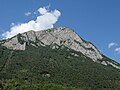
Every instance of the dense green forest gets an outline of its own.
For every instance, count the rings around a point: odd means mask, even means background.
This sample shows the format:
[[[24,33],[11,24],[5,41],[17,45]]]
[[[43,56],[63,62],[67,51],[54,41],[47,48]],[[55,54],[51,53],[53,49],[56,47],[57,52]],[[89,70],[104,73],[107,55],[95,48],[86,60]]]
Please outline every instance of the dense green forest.
[[[83,90],[120,90],[120,71],[110,66],[107,66],[94,62],[89,58],[85,56],[79,52],[74,51],[63,46],[59,46],[59,48],[53,49],[52,50],[52,46],[47,46],[45,47],[41,46],[37,48],[36,48],[32,46],[27,46],[25,51],[15,51],[7,49],[4,47],[0,46],[0,76],[1,84],[4,88],[4,90]],[[102,59],[107,60],[111,60],[105,57]]]
[[[51,83],[43,83],[39,84],[41,83],[37,84],[34,84],[22,82],[20,82],[12,80],[6,80],[8,81],[4,81],[1,87],[1,84],[0,87],[1,89],[0,90],[84,90],[82,89],[78,88],[80,89],[65,86],[60,85]]]

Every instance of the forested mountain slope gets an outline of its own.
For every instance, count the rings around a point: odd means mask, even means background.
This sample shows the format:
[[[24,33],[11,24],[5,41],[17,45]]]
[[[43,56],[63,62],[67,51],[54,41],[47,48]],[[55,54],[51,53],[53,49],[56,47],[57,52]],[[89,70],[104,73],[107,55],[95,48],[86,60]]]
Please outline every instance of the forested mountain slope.
[[[84,40],[80,37],[72,30],[68,28],[65,28],[61,27],[59,28],[55,28],[47,30],[37,32],[31,31],[21,34],[18,34],[18,35],[6,40],[1,41],[0,44],[0,78],[2,82],[7,83],[7,81],[16,81],[21,83],[22,82],[29,84],[50,84],[61,85],[64,87],[70,87],[74,90],[75,88],[79,89],[80,88],[84,90],[120,90],[120,64],[108,58],[101,54],[97,48],[92,44],[91,43]],[[64,89],[59,89],[62,90],[66,90]]]

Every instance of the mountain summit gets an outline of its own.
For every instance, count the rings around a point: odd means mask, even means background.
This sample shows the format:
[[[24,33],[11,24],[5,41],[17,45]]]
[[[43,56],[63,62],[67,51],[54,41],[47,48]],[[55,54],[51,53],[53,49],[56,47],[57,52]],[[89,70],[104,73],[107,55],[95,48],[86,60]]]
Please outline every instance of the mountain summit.
[[[77,88],[81,88],[84,90],[120,90],[120,64],[108,58],[99,52],[99,50],[91,43],[82,39],[79,35],[69,28],[64,27],[60,27],[58,28],[54,28],[36,32],[32,30],[24,33],[19,34],[11,38],[4,40],[0,41],[0,79],[4,81],[5,80],[16,80],[21,82],[34,83],[53,83]]]
[[[31,45],[37,48],[37,47],[42,46],[51,46],[52,49],[58,48],[60,46],[66,47],[70,49],[74,50],[78,52],[80,52],[84,55],[90,58],[95,62],[100,62],[101,60],[102,62],[101,63],[105,65],[109,64],[116,68],[120,69],[120,67],[119,67],[114,63],[107,61],[106,63],[106,61],[102,61],[102,60],[103,56],[102,55],[96,47],[91,43],[84,40],[77,34],[72,30],[69,28],[64,27],[60,27],[58,28],[54,28],[46,30],[40,31],[36,31],[38,32],[32,31],[33,30],[20,34],[18,34],[18,35],[6,40],[2,42],[1,42],[3,47],[4,46],[8,48],[8,49],[19,50],[25,50],[27,45]]]
[[[94,60],[95,61],[99,59],[102,59],[103,58],[99,51],[95,48],[96,47],[91,44],[92,43],[87,42],[81,38],[72,30],[68,28],[62,27],[58,28],[55,28],[42,31],[37,31],[39,32],[32,31],[26,32],[22,34],[18,34],[18,35],[12,38],[7,40],[3,45],[4,46],[10,49],[17,50],[25,50],[27,44],[28,45],[32,45],[36,47],[40,46],[44,46],[49,45],[53,46],[53,48],[57,48],[57,46],[61,46],[61,45],[69,48],[82,53],[86,56]]]

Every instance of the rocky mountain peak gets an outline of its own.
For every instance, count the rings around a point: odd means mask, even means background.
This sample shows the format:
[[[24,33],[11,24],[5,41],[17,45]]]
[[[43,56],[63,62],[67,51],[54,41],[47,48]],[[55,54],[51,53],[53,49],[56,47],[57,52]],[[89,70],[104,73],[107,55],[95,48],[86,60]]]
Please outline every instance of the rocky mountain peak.
[[[41,31],[36,31],[38,32],[33,31],[29,31],[21,34],[18,34],[18,35],[6,40],[2,45],[3,46],[7,47],[8,49],[19,50],[25,50],[27,45],[31,45],[37,47],[41,46],[52,45],[53,47],[54,48],[58,48],[56,47],[62,45],[70,49],[80,52],[90,58],[94,61],[97,61],[98,59],[102,59],[102,55],[100,53],[96,48],[95,46],[88,42],[84,40],[80,37],[72,30],[68,28],[64,27],[60,27],[58,28],[54,28]],[[56,44],[57,46],[55,46]]]

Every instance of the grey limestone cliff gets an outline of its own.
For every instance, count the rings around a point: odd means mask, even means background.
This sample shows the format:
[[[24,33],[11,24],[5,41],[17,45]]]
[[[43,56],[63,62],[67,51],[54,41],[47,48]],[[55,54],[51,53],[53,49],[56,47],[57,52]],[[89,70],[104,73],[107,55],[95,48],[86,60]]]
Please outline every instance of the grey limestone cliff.
[[[54,46],[55,44],[59,46],[64,45],[64,46],[74,50],[82,53],[93,60],[93,61],[97,61],[98,59],[102,59],[102,55],[100,53],[96,48],[95,46],[88,42],[87,42],[80,37],[72,30],[68,28],[62,27],[59,28],[55,28],[41,31],[34,32],[36,31],[30,31],[20,34],[19,34],[16,36],[10,39],[6,40],[6,42],[2,44],[4,46],[10,49],[17,50],[25,50],[26,45],[27,44],[25,43],[30,44],[36,47],[41,46],[52,45]]]
[[[25,50],[27,46],[27,45],[31,45],[37,48],[39,48],[39,46],[50,46],[52,49],[59,48],[59,46],[63,46],[60,48],[68,47],[66,48],[71,49],[75,51],[80,52],[87,57],[91,58],[94,62],[97,62],[102,64],[106,66],[109,65],[110,65],[115,68],[120,69],[120,66],[117,64],[113,62],[107,61],[103,59],[103,55],[101,55],[101,54],[97,48],[92,44],[91,43],[84,40],[77,34],[72,30],[68,28],[64,27],[59,27],[61,28],[54,28],[41,31],[36,31],[38,32],[33,31],[29,31],[21,34],[19,34],[9,39],[7,39],[3,41],[0,42],[0,45],[7,47],[8,49],[17,50]],[[78,55],[74,53],[74,56],[80,56]]]

